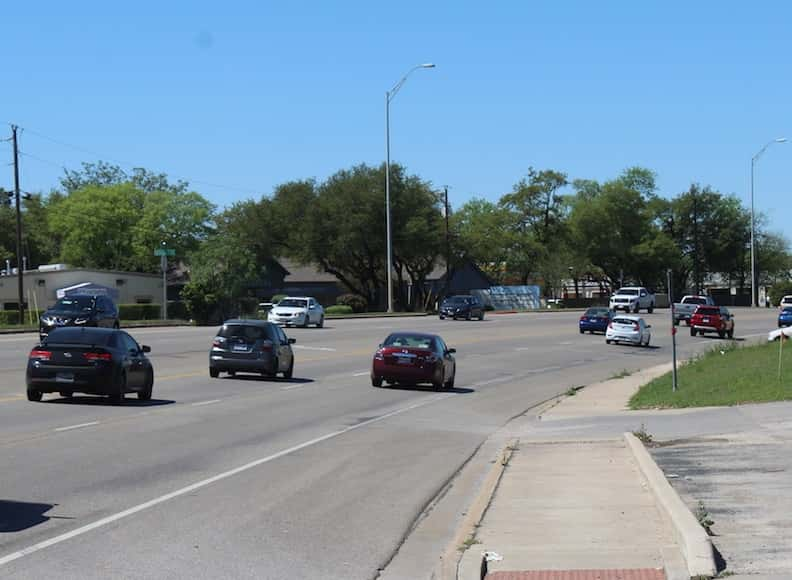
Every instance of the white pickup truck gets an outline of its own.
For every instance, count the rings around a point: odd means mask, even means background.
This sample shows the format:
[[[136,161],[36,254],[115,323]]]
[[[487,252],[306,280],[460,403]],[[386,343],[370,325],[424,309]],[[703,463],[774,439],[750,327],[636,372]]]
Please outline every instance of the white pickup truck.
[[[624,287],[617,290],[611,297],[609,303],[609,308],[614,311],[623,310],[630,312],[638,313],[641,309],[645,309],[648,313],[652,313],[655,307],[655,295],[643,287]]]
[[[693,313],[699,305],[707,305],[711,306],[715,305],[713,298],[711,296],[691,295],[685,295],[679,303],[674,303],[673,308],[673,320],[675,325],[677,325],[683,321],[688,324]]]

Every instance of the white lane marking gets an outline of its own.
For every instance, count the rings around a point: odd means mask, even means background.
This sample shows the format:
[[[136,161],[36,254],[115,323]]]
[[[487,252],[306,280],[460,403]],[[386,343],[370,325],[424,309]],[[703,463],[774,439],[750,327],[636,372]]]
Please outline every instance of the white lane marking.
[[[305,350],[326,351],[331,352],[335,352],[337,349],[329,347],[318,347],[312,346],[300,345],[294,344],[293,348]]]
[[[367,375],[370,374],[369,371],[362,371],[364,372],[359,372],[355,373],[351,376],[356,377]]]
[[[191,406],[203,406],[221,402],[221,399],[217,399],[213,400],[203,401],[200,402],[192,403]]]
[[[86,427],[91,426],[98,425],[100,421],[93,421],[91,422],[87,422],[85,423],[68,426],[56,428],[53,430],[59,432],[66,431]]]
[[[282,390],[286,391],[304,387],[309,385],[316,384],[315,382],[305,382],[307,383],[303,383],[286,386],[280,388],[280,390]]]
[[[492,384],[503,382],[513,379],[514,375],[505,376],[496,378],[474,384],[473,387],[477,387],[486,386]]]
[[[380,416],[326,434],[240,466],[200,481],[117,513],[98,520],[65,533],[32,545],[7,555],[0,558],[0,566],[89,532],[168,501],[174,499],[264,464],[350,432],[455,395],[443,394],[390,412]]]
[[[539,373],[558,370],[560,370],[563,368],[560,366],[550,366],[546,367],[543,367],[535,369],[530,369],[525,372],[532,373]]]

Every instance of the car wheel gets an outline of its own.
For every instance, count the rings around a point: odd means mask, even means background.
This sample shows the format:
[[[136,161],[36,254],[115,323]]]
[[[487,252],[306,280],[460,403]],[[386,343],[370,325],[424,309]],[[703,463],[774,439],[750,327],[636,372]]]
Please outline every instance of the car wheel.
[[[324,323],[324,317],[325,316],[321,315],[318,322],[316,323],[316,327],[318,328],[322,328]]]
[[[650,344],[651,336],[648,336],[646,340],[644,345],[643,346],[647,348],[651,345]]]
[[[579,329],[580,334],[584,334],[586,332],[582,329]]]
[[[226,373],[227,373],[229,377],[235,377],[236,372],[233,370],[227,370]]]
[[[696,328],[691,327],[690,330],[690,335],[693,337],[695,337],[697,333],[698,332],[694,329]]]
[[[466,318],[467,321],[471,320],[471,313],[472,312],[468,311],[465,318]]]
[[[42,399],[43,393],[37,389],[27,388],[27,397],[28,401],[35,402],[40,402]]]
[[[722,330],[719,330],[718,333],[719,338],[724,339],[726,335],[726,332]]]
[[[734,330],[733,328],[728,331],[727,335],[729,339],[733,339],[734,335]]]
[[[445,315],[440,314],[439,317],[440,320],[444,320],[445,319]]]
[[[277,377],[280,367],[279,360],[276,356],[273,360],[273,363],[271,371],[268,375],[272,377]]]
[[[479,321],[483,321],[484,319],[484,311],[482,310],[479,316]]]
[[[639,306],[636,305],[636,306],[633,311],[633,312],[637,314],[638,312],[639,314],[640,310]]]
[[[310,318],[306,313],[303,324],[302,323],[301,328],[308,328],[310,319]]]
[[[283,372],[283,377],[286,379],[291,379],[293,375],[294,364],[294,360],[292,357],[292,359],[289,366],[286,371]]]
[[[143,401],[147,401],[151,400],[153,392],[153,385],[154,381],[153,372],[149,370],[144,388],[137,393],[137,399]]]
[[[648,314],[652,314],[654,309],[654,305],[652,305],[647,308],[647,312]]]
[[[607,345],[611,344],[612,341],[610,339],[606,339],[606,344],[609,344]]]
[[[383,379],[382,377],[378,377],[372,376],[371,378],[371,382],[373,387],[382,387],[383,383]]]
[[[218,378],[220,373],[219,369],[210,366],[209,370],[209,374],[211,378]]]
[[[453,389],[455,384],[455,371],[454,373],[449,380],[449,381],[446,382],[445,387],[447,389]]]
[[[115,405],[123,405],[124,403],[126,390],[127,378],[126,373],[122,372],[116,388],[117,388],[117,392],[111,395],[110,396],[111,403]]]

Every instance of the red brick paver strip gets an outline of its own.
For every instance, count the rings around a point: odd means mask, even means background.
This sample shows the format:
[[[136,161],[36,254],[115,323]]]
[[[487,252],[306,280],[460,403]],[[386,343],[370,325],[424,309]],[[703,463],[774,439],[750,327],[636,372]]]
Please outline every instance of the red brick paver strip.
[[[530,571],[499,571],[486,574],[485,580],[665,580],[665,575],[663,569],[646,568],[644,569],[617,569],[595,570],[552,570]]]

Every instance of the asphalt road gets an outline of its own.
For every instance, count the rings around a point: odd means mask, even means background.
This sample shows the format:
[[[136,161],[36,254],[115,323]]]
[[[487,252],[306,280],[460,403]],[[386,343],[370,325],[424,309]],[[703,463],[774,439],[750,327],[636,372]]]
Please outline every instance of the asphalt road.
[[[209,379],[206,359],[214,328],[141,329],[131,332],[141,343],[151,345],[156,377],[153,401],[114,407],[99,398],[46,396],[43,403],[28,403],[24,397],[24,370],[33,335],[0,335],[0,578],[303,578],[344,579],[373,578],[389,562],[416,518],[488,436],[511,418],[572,387],[607,378],[617,372],[651,366],[670,360],[668,310],[645,316],[653,326],[652,349],[605,344],[603,337],[577,333],[578,313],[560,312],[491,316],[482,322],[440,321],[433,317],[329,321],[324,329],[289,329],[286,334],[297,339],[295,377],[289,381],[242,377]],[[367,376],[373,350],[390,330],[438,331],[457,352],[457,388],[441,394],[425,389],[373,389]],[[775,310],[736,309],[737,336],[748,339],[762,337],[775,323]],[[718,343],[717,338],[692,338],[683,332],[677,334],[681,358]],[[450,541],[454,531],[451,525],[438,543]],[[427,561],[436,555],[427,547]]]

